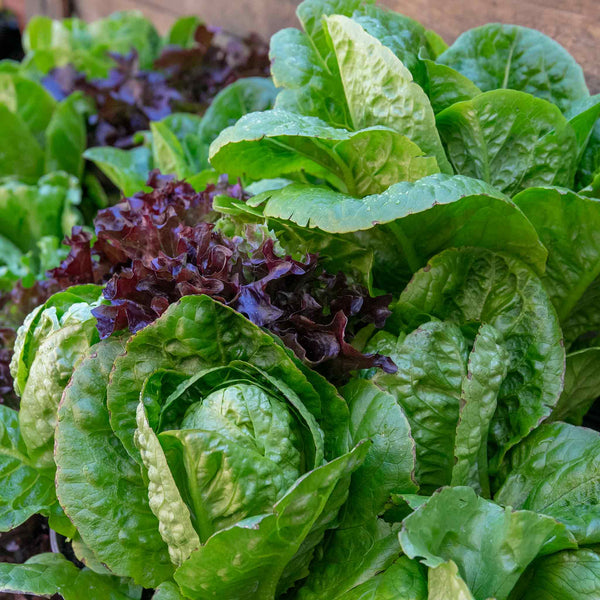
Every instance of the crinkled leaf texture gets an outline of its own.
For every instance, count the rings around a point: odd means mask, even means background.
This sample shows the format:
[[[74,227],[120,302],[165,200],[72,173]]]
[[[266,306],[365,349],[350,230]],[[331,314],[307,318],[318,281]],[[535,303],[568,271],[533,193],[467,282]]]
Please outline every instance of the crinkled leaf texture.
[[[348,450],[347,408],[342,398],[337,395],[333,386],[324,382],[319,394],[299,368],[298,363],[268,334],[263,332],[238,313],[207,296],[187,296],[171,306],[159,319],[133,336],[128,343],[126,353],[116,360],[108,390],[108,404],[113,429],[131,455],[139,461],[139,454],[133,443],[136,421],[135,416],[143,381],[157,369],[174,369],[190,375],[202,369],[225,365],[236,360],[245,361],[263,370],[274,379],[282,381],[301,397],[325,433],[325,456],[330,459]]]
[[[34,514],[39,513],[49,514],[52,506],[56,501],[52,471],[43,471],[29,458],[26,447],[20,432],[18,420],[18,412],[4,405],[0,405],[0,531],[8,531],[21,524]]]
[[[429,500],[404,520],[400,537],[403,551],[411,558],[421,557],[423,563],[432,568],[436,568],[450,560],[457,565],[461,577],[476,598],[494,598],[498,600],[506,600],[519,577],[536,557],[576,547],[574,540],[562,524],[549,517],[525,510],[517,511],[499,506],[480,497],[469,487],[441,488]]]
[[[41,344],[52,333],[59,330],[62,326],[87,320],[90,312],[90,305],[99,300],[101,293],[101,287],[96,285],[80,285],[71,287],[67,290],[55,294],[28,314],[18,331],[14,346],[14,353],[11,363],[11,373],[15,381],[15,389],[18,394],[22,394],[28,379],[30,370]]]
[[[437,174],[422,179],[414,183],[406,182],[397,183],[382,193],[367,196],[362,199],[321,187],[293,184],[281,189],[261,193],[248,201],[249,206],[260,208],[261,214],[272,219],[290,221],[299,226],[334,234],[347,234],[359,232],[352,236],[364,247],[375,251],[375,283],[384,289],[400,292],[413,273],[423,266],[430,257],[448,247],[479,246],[493,250],[508,251],[530,265],[539,273],[543,272],[547,253],[532,225],[507,197],[483,182],[466,177]]]
[[[106,406],[106,391],[109,375],[115,359],[124,350],[125,341],[114,336],[94,346],[78,367],[65,391],[59,410],[55,452],[57,468],[56,483],[59,500],[87,546],[92,549],[96,557],[118,575],[130,577],[144,587],[153,587],[170,578],[174,570],[165,544],[159,534],[158,523],[148,504],[148,487],[141,474],[139,466],[128,454],[115,436],[110,426],[108,410]]]
[[[437,115],[437,125],[448,152],[449,158],[456,172],[486,181],[511,196],[528,187],[543,185],[572,186],[578,161],[578,146],[575,131],[557,107],[549,102],[515,90],[495,90],[476,95],[473,99],[455,103]]]
[[[364,463],[352,476],[347,503],[340,518],[340,526],[327,535],[320,557],[311,564],[310,574],[298,595],[301,599],[361,597],[358,590],[399,591],[405,574],[409,582],[421,575],[408,565],[400,564],[392,566],[400,551],[397,540],[397,527],[378,518],[392,493],[413,493],[417,488],[413,480],[415,444],[410,434],[409,424],[402,409],[391,395],[383,392],[370,382],[363,379],[354,379],[341,390],[349,405],[351,435],[355,443],[363,439],[370,439],[372,444]],[[379,578],[377,574],[389,567],[389,572]],[[404,573],[404,565],[412,574]]]
[[[142,589],[129,582],[110,575],[101,575],[87,569],[80,570],[71,562],[60,554],[46,553],[35,556],[22,565],[5,563],[0,564],[0,592],[21,593],[49,596],[59,594],[66,600],[80,600],[85,597],[94,600],[140,600]]]
[[[390,356],[399,369],[394,376],[374,375],[373,380],[376,385],[393,396],[406,414],[416,446],[416,464],[415,477],[422,491],[430,492],[451,481],[453,465],[456,429],[459,418],[461,387],[466,374],[468,350],[467,343],[458,325],[453,323],[432,321],[424,324],[407,335],[396,336],[386,332],[378,334],[369,342],[368,349],[380,351]]]
[[[497,406],[497,400],[500,388],[506,376],[509,362],[509,354],[504,345],[503,336],[490,325],[485,324],[479,329],[469,356],[466,375],[463,379],[461,391],[460,414],[456,432],[454,453],[455,463],[452,469],[452,486],[469,485],[481,495],[489,498],[490,492],[488,473],[487,444],[491,422]]]
[[[206,296],[190,296],[171,306],[160,318],[130,339],[122,355],[122,342],[112,338],[98,344],[76,370],[60,406],[56,445],[58,495],[66,512],[95,556],[115,573],[129,576],[148,588],[168,579],[173,569],[167,553],[180,566],[176,576],[185,594],[200,598],[214,590],[230,590],[232,599],[255,588],[246,581],[260,581],[266,598],[272,598],[276,588],[281,591],[308,574],[308,564],[326,529],[336,525],[336,516],[347,497],[351,473],[361,465],[371,445],[366,443],[347,453],[351,443],[346,404],[329,383],[300,364],[275,339],[232,310]],[[186,475],[177,457],[180,443],[192,462],[205,455],[194,455],[196,440],[218,440],[207,425],[197,432],[175,409],[174,399],[183,393],[183,409],[197,402],[199,411],[209,410],[210,390],[246,389],[244,380],[252,374],[251,380],[262,389],[286,390],[295,414],[306,413],[325,433],[324,451],[330,462],[323,464],[323,450],[306,454],[306,472],[268,508],[213,529],[201,545],[194,529],[204,517],[199,504],[207,501],[207,510],[218,511],[218,490],[192,491],[202,483],[202,473]],[[181,385],[161,418],[168,430],[155,435],[159,406],[152,398],[165,402],[172,383]],[[236,465],[232,446],[225,445],[218,451],[228,457],[221,474]],[[137,409],[141,392],[145,404],[140,404],[137,423],[125,409],[131,401]],[[105,399],[107,394],[113,429],[123,438],[125,449],[111,428]],[[247,552],[255,544],[275,558],[266,560],[260,551]],[[247,566],[247,571],[236,569],[235,551]],[[141,456],[132,442],[137,428]],[[250,536],[248,544],[239,544],[239,535]],[[143,478],[135,460],[146,465]],[[223,377],[229,368],[232,385]],[[184,529],[190,544],[182,544]],[[208,418],[209,413],[201,412],[197,418]],[[112,369],[108,390],[105,382]],[[187,527],[181,527],[187,512]],[[226,574],[222,565],[232,565]],[[160,498],[172,498],[166,505]],[[126,502],[121,498],[127,488]]]
[[[15,388],[21,396],[19,420],[22,435],[30,457],[41,467],[54,468],[53,445],[57,409],[63,392],[77,363],[89,347],[99,339],[91,310],[100,303],[101,286],[73,286],[69,291],[57,293],[30,314],[18,332],[11,368],[15,381]]]
[[[284,89],[277,98],[276,107],[319,118],[335,127],[351,130],[359,130],[374,126],[388,127],[407,137],[421,148],[427,155],[435,157],[441,170],[450,173],[451,169],[437,133],[433,111],[425,92],[413,80],[413,76],[393,51],[367,32],[349,16],[361,3],[347,3],[337,15],[329,11],[336,9],[318,2],[299,9],[299,16],[305,27],[306,34],[294,29],[286,29],[273,36],[270,53],[274,82]],[[311,16],[308,20],[302,17],[307,10]]]
[[[548,262],[542,280],[564,327],[566,339],[572,341],[578,336],[592,329],[595,325],[593,321],[586,322],[584,311],[579,311],[579,304],[596,281],[600,276],[600,201],[582,196],[566,189],[541,187],[524,190],[515,197],[515,202],[538,231],[541,240],[548,250]]]
[[[358,23],[344,16],[335,15],[323,18],[337,59],[346,102],[348,106],[353,130],[374,126],[387,126],[406,136],[415,143],[428,155],[435,157],[442,172],[453,173],[435,127],[435,118],[430,102],[422,88],[414,81],[411,73],[394,54],[391,50],[365,31]]]
[[[470,79],[484,91],[505,88],[523,91],[555,103],[565,113],[574,102],[589,95],[582,69],[560,44],[539,31],[516,25],[498,24],[488,24],[469,30],[462,34],[448,50],[438,57],[438,62],[452,67]]]
[[[95,321],[91,315],[91,307],[86,319],[63,326],[49,335],[40,345],[29,371],[29,375],[21,396],[19,418],[22,434],[31,457],[48,467],[53,467],[54,432],[57,420],[57,410],[63,391],[70,379],[74,369],[81,358],[98,339],[98,334]]]
[[[581,549],[572,551],[564,551],[537,560],[532,564],[521,578],[510,596],[510,600],[571,600],[590,599],[600,596],[600,556],[590,549]]]
[[[380,126],[367,128],[352,132],[334,128],[318,118],[300,115],[279,109],[246,115],[230,128],[222,132],[210,147],[210,162],[216,170],[236,176],[245,175],[255,179],[300,176],[303,180],[307,174],[324,179],[337,189],[359,197],[381,192],[399,181],[415,181],[438,171],[436,158],[423,156],[421,149],[407,137],[387,127]]]
[[[538,425],[541,420],[549,416],[562,391],[565,356],[560,328],[556,314],[539,278],[524,264],[511,256],[482,249],[464,248],[447,250],[433,258],[426,267],[417,273],[392,309],[390,327],[408,333],[432,319],[441,319],[463,327],[463,332],[474,337],[473,325],[477,323],[486,323],[494,327],[500,335],[501,342],[508,352],[507,374],[500,387],[497,407],[490,428],[490,441],[499,461],[505,453]]]
[[[563,423],[555,423],[548,425],[543,425],[511,452],[510,461],[511,471],[494,499],[501,504],[531,510],[551,516],[564,523],[580,544],[600,544],[600,478],[598,474],[600,461],[600,434],[592,430]]]
[[[370,446],[366,443],[303,476],[273,508],[273,513],[249,518],[212,536],[204,546],[192,553],[190,557],[175,573],[175,578],[186,596],[201,600],[218,596],[224,600],[262,599],[269,600],[275,597],[284,570],[324,511],[339,510],[339,486],[343,487],[347,477],[362,463]],[[331,497],[336,500],[337,507],[331,507]]]

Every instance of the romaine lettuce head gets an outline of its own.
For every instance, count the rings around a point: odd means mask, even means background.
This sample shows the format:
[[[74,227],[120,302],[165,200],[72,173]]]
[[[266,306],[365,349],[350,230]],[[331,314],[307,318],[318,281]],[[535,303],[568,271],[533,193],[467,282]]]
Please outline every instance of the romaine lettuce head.
[[[565,354],[558,317],[541,280],[528,266],[510,255],[478,248],[448,249],[431,259],[426,267],[418,271],[392,308],[392,314],[386,326],[390,331],[377,333],[365,349],[390,356],[399,369],[395,374],[377,374],[372,378],[375,384],[395,397],[406,413],[416,444],[416,478],[422,490],[433,491],[443,485],[470,485],[484,496],[490,497],[490,483],[507,453],[550,415],[557,404],[563,387]]]
[[[352,452],[348,406],[332,385],[305,367],[273,337],[231,309],[206,296],[189,296],[170,306],[162,316],[130,338],[126,345],[116,335],[99,343],[75,371],[60,408],[56,442],[57,488],[61,503],[87,546],[116,574],[128,576],[146,587],[154,587],[173,575],[186,597],[199,598],[218,593],[220,598],[273,598],[308,573],[308,565],[325,530],[335,525],[337,513],[347,497],[351,473],[360,466],[369,445],[359,444]]]

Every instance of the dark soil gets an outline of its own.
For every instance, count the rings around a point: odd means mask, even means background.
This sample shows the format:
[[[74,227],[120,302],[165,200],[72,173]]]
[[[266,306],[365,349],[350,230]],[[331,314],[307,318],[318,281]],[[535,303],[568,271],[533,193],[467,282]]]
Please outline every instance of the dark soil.
[[[0,533],[0,562],[9,563],[22,563],[34,555],[50,551],[49,532],[47,522],[43,517],[38,516],[34,516],[22,525],[7,533]],[[5,593],[0,592],[0,600],[27,600],[41,598],[37,596]],[[60,596],[56,595],[52,600],[60,600]]]

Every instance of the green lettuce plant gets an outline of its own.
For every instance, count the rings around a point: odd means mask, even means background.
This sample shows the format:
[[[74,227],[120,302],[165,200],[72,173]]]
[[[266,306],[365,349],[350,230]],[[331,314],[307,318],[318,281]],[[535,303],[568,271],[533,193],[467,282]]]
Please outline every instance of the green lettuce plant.
[[[55,266],[66,253],[64,247],[61,249],[62,238],[70,232],[73,226],[80,223],[81,217],[78,208],[82,200],[78,180],[64,172],[55,172],[43,176],[35,183],[29,184],[17,179],[6,177],[0,179],[0,274],[0,291],[9,291],[18,280],[22,280],[24,285],[31,285],[35,279],[42,276],[47,269]]]
[[[154,589],[155,600],[397,600],[576,600],[600,596],[599,432],[580,426],[600,389],[597,294],[600,265],[597,134],[600,103],[588,91],[579,66],[559,45],[536,31],[514,26],[489,25],[465,33],[449,49],[436,35],[410,19],[359,0],[306,0],[297,9],[303,30],[285,29],[271,43],[275,89],[264,81],[239,83],[221,93],[210,119],[175,116],[154,125],[144,147],[132,153],[89,154],[123,188],[138,190],[149,168],[160,167],[201,186],[207,156],[215,172],[242,178],[252,194],[214,198],[211,209],[226,216],[222,228],[256,223],[289,253],[319,252],[327,267],[394,297],[384,329],[363,326],[352,341],[355,351],[388,356],[398,370],[361,369],[336,387],[286,348],[286,332],[271,333],[195,288],[132,336],[119,331],[98,342],[91,310],[100,301],[98,287],[75,288],[58,295],[29,316],[19,334],[13,367],[22,410],[0,409],[0,524],[8,529],[37,511],[49,516],[52,527],[68,536],[85,568],[77,572],[61,558],[42,555],[23,565],[0,565],[0,590],[71,594],[88,584],[97,597],[142,598],[141,587]],[[128,296],[114,296],[115,286],[133,282],[134,270],[151,264],[155,272],[193,259],[189,244],[158,251],[109,284],[108,303],[117,311]],[[290,297],[281,287],[271,292],[280,305]]]
[[[83,153],[86,143],[86,134],[81,96],[76,94],[58,103],[40,84],[17,73],[0,72],[0,134],[6,142],[0,161],[0,176],[17,177],[30,184],[46,173],[62,170],[76,177],[81,177],[83,170]]]

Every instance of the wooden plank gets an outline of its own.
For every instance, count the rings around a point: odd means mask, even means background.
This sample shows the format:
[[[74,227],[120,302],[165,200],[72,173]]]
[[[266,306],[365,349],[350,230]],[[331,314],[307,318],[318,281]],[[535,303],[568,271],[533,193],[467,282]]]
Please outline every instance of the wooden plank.
[[[159,31],[165,32],[176,18],[181,15],[196,14],[208,24],[224,27],[236,34],[243,34],[253,31],[267,39],[276,31],[282,27],[296,25],[295,10],[300,1],[294,0],[241,0],[235,1],[227,0],[219,2],[204,0],[180,0],[176,2],[168,0],[81,0],[75,3],[76,14],[87,20],[91,20],[105,16],[116,10],[137,8],[154,21]]]
[[[71,9],[71,4],[70,0],[25,0],[25,9],[28,18],[35,15],[46,15],[56,19],[65,17],[70,15]]]

